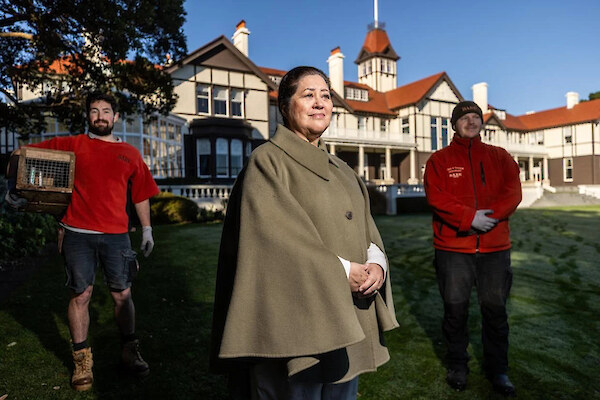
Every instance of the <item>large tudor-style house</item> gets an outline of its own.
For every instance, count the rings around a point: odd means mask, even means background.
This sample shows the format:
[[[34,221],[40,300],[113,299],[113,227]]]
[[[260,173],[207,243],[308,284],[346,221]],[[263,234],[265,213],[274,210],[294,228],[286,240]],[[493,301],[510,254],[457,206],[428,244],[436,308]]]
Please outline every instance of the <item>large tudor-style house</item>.
[[[277,86],[286,71],[255,65],[248,55],[249,30],[242,20],[237,26],[231,42],[223,35],[164,68],[172,77],[178,100],[170,115],[148,124],[138,118],[117,127],[116,132],[139,149],[162,187],[192,197],[212,196],[215,192],[209,186],[217,188],[220,197],[224,197],[253,149],[271,137],[281,119],[277,107]],[[421,188],[426,159],[434,152],[448,145],[454,134],[450,121],[452,108],[464,98],[445,71],[398,87],[397,63],[400,58],[393,48],[385,30],[375,25],[368,33],[356,59],[358,82],[344,80],[344,57],[339,47],[332,50],[328,60],[334,107],[330,126],[323,136],[330,152],[339,156],[370,184]],[[577,93],[568,92],[566,106],[517,116],[488,104],[487,83],[473,84],[472,98],[484,111],[483,141],[506,148],[520,166],[523,187],[553,190],[558,187],[600,188],[600,99],[580,102]],[[15,138],[6,132],[0,139],[0,150],[6,154],[15,144]],[[49,131],[41,134],[38,139],[65,133],[55,122]],[[37,92],[24,90],[20,95],[34,97]]]

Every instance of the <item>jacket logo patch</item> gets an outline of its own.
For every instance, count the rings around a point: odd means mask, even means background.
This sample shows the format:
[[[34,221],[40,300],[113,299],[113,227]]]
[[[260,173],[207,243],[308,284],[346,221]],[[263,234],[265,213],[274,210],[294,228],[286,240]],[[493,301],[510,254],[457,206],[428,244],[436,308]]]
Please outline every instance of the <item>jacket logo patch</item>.
[[[118,159],[127,163],[130,163],[131,162],[129,158],[127,156],[123,155],[118,155]]]
[[[463,175],[462,173],[464,169],[464,167],[449,167],[448,169],[447,167],[448,176],[451,178],[459,178]]]

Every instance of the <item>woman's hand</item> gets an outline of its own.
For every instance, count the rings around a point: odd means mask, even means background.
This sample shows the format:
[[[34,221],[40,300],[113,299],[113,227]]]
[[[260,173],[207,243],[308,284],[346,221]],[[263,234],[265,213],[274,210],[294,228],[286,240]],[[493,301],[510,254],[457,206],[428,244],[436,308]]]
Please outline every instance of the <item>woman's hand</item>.
[[[360,290],[360,286],[368,279],[367,265],[354,262],[350,262],[350,269],[348,279],[351,290],[354,293],[358,293]]]
[[[374,295],[382,286],[384,282],[384,275],[383,270],[380,265],[372,263],[365,265],[365,269],[368,275],[367,279],[360,285],[359,290],[361,296],[368,297]]]

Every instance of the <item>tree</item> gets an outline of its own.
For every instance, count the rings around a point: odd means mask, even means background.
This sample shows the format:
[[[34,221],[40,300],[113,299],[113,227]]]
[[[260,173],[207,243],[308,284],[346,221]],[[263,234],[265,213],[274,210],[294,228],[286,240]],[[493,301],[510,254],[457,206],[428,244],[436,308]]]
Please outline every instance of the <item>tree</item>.
[[[130,115],[136,112],[148,117],[158,112],[166,115],[174,106],[176,99],[170,77],[161,67],[169,57],[177,59],[186,54],[185,37],[181,29],[186,16],[181,0],[0,0],[0,93],[0,126],[19,132],[24,139],[32,132],[39,132],[45,128],[45,117],[54,117],[68,126],[71,132],[81,132],[85,126],[85,94],[94,90],[113,91],[119,103],[121,112]],[[43,95],[34,101],[23,102],[17,93],[24,88],[43,88]]]
[[[591,93],[589,95],[589,100],[600,99],[600,91],[595,92]]]

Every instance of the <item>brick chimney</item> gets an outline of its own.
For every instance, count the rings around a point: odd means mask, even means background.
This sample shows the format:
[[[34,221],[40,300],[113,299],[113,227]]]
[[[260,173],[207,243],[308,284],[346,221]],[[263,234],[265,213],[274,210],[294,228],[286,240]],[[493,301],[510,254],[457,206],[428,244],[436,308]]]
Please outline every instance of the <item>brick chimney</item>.
[[[241,20],[236,26],[236,30],[232,38],[233,43],[237,49],[241,52],[247,57],[249,57],[249,53],[248,46],[249,42],[248,38],[250,31],[246,28],[246,24],[245,20]]]
[[[327,61],[329,66],[329,77],[331,84],[332,89],[339,95],[343,98],[345,97],[344,90],[344,85],[343,62],[344,56],[341,51],[339,46],[332,50],[329,57]]]

